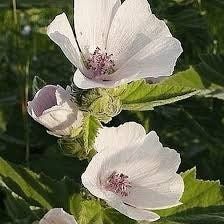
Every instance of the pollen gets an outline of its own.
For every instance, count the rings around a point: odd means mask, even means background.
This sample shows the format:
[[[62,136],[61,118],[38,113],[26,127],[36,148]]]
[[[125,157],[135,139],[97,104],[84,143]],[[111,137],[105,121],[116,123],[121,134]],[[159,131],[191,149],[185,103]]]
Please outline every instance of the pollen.
[[[125,197],[129,195],[130,191],[131,185],[128,179],[129,178],[128,176],[121,173],[120,174],[115,171],[107,178],[107,179],[104,185],[105,189],[114,193],[122,197]]]
[[[113,60],[112,59],[112,54],[109,55],[105,52],[101,52],[101,50],[98,46],[92,55],[91,53],[90,56],[88,60],[87,61],[87,69],[90,70],[91,76],[92,78],[99,77],[103,75],[108,75],[112,74],[115,70],[115,64]]]

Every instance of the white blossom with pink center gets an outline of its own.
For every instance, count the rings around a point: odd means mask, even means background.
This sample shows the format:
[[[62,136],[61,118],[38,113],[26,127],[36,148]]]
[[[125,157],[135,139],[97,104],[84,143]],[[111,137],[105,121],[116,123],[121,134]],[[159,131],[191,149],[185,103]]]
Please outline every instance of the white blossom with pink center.
[[[77,223],[73,216],[67,213],[61,208],[53,208],[55,209],[51,209],[39,222],[39,224],[77,224]]]
[[[145,130],[141,125],[134,122],[129,122],[117,127],[109,128],[105,127],[100,130],[95,142],[95,148],[98,152],[92,159],[82,177],[82,184],[95,196],[105,200],[109,205],[125,215],[135,220],[157,221],[160,217],[151,210],[170,208],[181,204],[180,199],[184,190],[184,183],[182,177],[177,172],[179,166],[181,161],[179,153],[172,149],[162,146],[157,135],[154,131],[146,134]]]
[[[81,126],[83,118],[83,113],[79,110],[77,106],[71,99],[70,90],[68,86],[66,90],[61,87],[62,86],[56,85],[58,86],[50,85],[46,85],[36,93],[33,100],[28,102],[28,107],[27,105],[28,112],[32,118],[44,126],[49,130],[48,133],[59,137],[61,136],[70,135],[70,133],[73,128],[77,128]]]
[[[173,37],[164,21],[159,19],[152,13],[147,0],[126,0],[121,4],[121,0],[74,0],[74,32],[69,23],[68,19],[64,13],[58,15],[48,27],[47,32],[48,36],[59,46],[73,65],[77,67],[73,80],[76,85],[83,89],[88,89],[98,87],[113,87],[136,80],[144,78],[155,80],[165,76],[169,76],[173,73],[176,61],[182,52],[181,43]]]

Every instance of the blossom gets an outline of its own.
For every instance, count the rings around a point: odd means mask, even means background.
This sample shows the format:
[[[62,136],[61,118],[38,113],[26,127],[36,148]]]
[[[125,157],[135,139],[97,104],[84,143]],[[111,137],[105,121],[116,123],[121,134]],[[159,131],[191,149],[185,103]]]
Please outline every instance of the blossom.
[[[61,208],[53,208],[55,209],[51,209],[40,221],[39,224],[77,224],[73,216],[67,213]]]
[[[73,65],[77,67],[73,80],[78,87],[84,89],[88,89],[98,87],[113,87],[136,80],[144,78],[155,79],[162,76],[170,76],[173,72],[176,61],[182,52],[181,43],[173,37],[164,21],[158,19],[152,12],[147,0],[126,0],[121,4],[121,0],[74,0],[74,23],[76,39],[65,13],[58,15],[48,27],[47,32],[48,36],[59,46]]]
[[[180,156],[175,150],[162,146],[156,133],[153,131],[147,134],[141,125],[133,122],[129,122],[117,127],[109,128],[105,127],[101,129],[95,143],[95,148],[98,152],[92,159],[82,177],[82,184],[95,196],[105,200],[109,205],[125,215],[135,220],[143,220],[154,221],[160,219],[159,215],[149,210],[163,209],[181,205],[180,199],[184,190],[184,185],[182,177],[176,173],[181,161]]]
[[[36,93],[33,100],[28,102],[28,112],[32,118],[44,126],[49,130],[48,133],[56,136],[60,136],[69,135],[73,128],[77,128],[81,126],[83,117],[83,113],[80,111],[75,103],[71,101],[71,97],[70,93],[69,88],[65,89],[58,85],[57,86],[51,85],[46,85]]]

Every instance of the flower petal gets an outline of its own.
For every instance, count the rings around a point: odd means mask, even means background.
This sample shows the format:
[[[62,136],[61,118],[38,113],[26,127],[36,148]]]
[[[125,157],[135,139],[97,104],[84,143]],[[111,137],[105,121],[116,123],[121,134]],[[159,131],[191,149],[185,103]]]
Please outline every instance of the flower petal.
[[[124,79],[124,82],[128,82],[148,77],[157,78],[161,76],[168,76],[172,75],[177,59],[181,55],[182,51],[181,43],[176,39],[172,37],[166,37],[164,38],[160,38],[152,41],[140,51],[136,54],[126,63],[118,70],[114,73],[112,77],[114,81],[120,80]]]
[[[81,48],[83,53],[88,49],[92,52],[98,47],[103,50],[105,49],[106,42],[108,34],[109,29],[113,18],[117,10],[121,3],[120,0],[74,0],[74,17],[75,29],[78,42]]]
[[[71,98],[70,91],[67,91],[67,88],[66,90],[59,85],[57,85],[57,88],[55,94],[57,101],[57,105],[61,105],[65,103],[66,102],[67,104],[68,100],[69,102]]]
[[[136,150],[128,153],[132,155],[130,156],[127,163],[123,165],[122,172],[123,172],[130,177],[129,180],[131,182],[132,188],[128,197],[124,199],[126,203],[139,208],[155,209],[159,209],[171,207],[178,205],[184,189],[184,184],[181,176],[176,173],[181,161],[180,156],[176,151],[162,146],[156,133],[151,131],[146,137],[142,145]]]
[[[111,28],[109,32],[107,46],[107,53],[112,54],[117,68],[118,68],[144,47],[151,41],[157,38],[162,37],[166,37],[171,36],[170,32],[167,26],[164,21],[157,19],[151,12],[150,6],[146,0],[126,0],[119,8],[116,14],[112,23]]]
[[[133,122],[126,124],[117,128],[112,128],[112,132],[114,132],[122,136],[121,130],[126,132],[123,137],[127,136],[129,141],[128,140],[126,144],[123,140],[124,147],[119,147],[120,150],[116,150],[116,142],[116,141],[110,141],[111,136],[107,136],[103,133],[105,138],[113,145],[109,147],[106,141],[101,141],[102,137],[98,140],[96,140],[95,146],[99,152],[94,156],[89,164],[86,169],[86,170],[82,176],[82,181],[84,186],[94,195],[101,198],[106,200],[108,198],[105,194],[103,189],[102,184],[105,180],[107,178],[111,175],[113,171],[117,171],[119,173],[123,173],[127,172],[126,166],[129,166],[129,158],[132,158],[133,153],[136,151],[138,152],[138,148],[141,147],[134,144],[132,144],[131,136],[136,139],[140,143],[141,139],[146,135],[144,129],[143,131],[140,124],[137,128],[137,124]],[[130,132],[135,132],[134,127],[138,130],[136,135]],[[105,133],[107,134],[109,133],[109,129],[105,129]],[[104,144],[110,148],[105,150]],[[119,129],[119,131],[115,132],[116,129]],[[111,137],[114,140],[114,136]],[[99,146],[100,143],[103,146]]]
[[[69,59],[72,64],[79,68],[82,68],[80,52],[74,36],[73,32],[66,15],[64,14],[66,13],[63,13],[59,15],[55,17],[55,18],[48,27],[47,29],[47,33],[51,40],[52,40],[60,47],[67,58]]]
[[[36,93],[33,100],[28,102],[28,112],[32,117],[32,110],[36,117],[37,117],[41,116],[45,110],[57,105],[57,101],[56,98],[55,93],[57,89],[57,86],[51,85],[46,85]]]
[[[73,216],[67,213],[61,208],[53,208],[55,209],[51,209],[40,221],[39,224],[51,224],[55,223],[60,224],[77,224],[77,223]]]
[[[72,114],[68,116],[67,114],[67,118],[68,117],[66,121],[61,123],[60,125],[55,126],[52,128],[50,129],[53,131],[47,131],[47,133],[56,137],[59,137],[69,135],[71,134],[71,130],[79,128],[82,124],[83,120],[83,115],[82,111],[81,111],[77,109],[77,111],[74,111],[73,116]],[[67,113],[67,110],[63,110],[65,111],[61,113]],[[43,121],[42,123],[44,123]]]
[[[85,172],[83,173],[81,177],[82,183],[86,189],[87,188],[90,192],[91,194],[97,197],[102,199],[107,200],[107,195],[105,195],[105,191],[102,187],[101,185],[101,181],[100,177],[102,170],[102,166],[104,163],[106,158],[102,157],[98,152],[92,159],[88,165]]]
[[[65,109],[59,106],[57,106],[45,111],[44,111],[43,115],[40,116],[38,122],[39,122],[43,125],[50,130],[64,130],[68,128],[68,126],[70,130],[72,124],[76,121],[77,117],[76,116],[78,111],[74,112],[76,111],[68,110],[66,107]]]
[[[115,170],[119,173],[123,173],[128,176],[132,186],[130,194],[127,198],[124,198],[125,203],[140,208],[155,209],[159,209],[171,207],[179,205],[179,201],[183,193],[184,185],[182,178],[176,172],[180,163],[180,156],[176,151],[168,148],[164,148],[160,142],[158,137],[155,132],[150,132],[145,138],[145,140],[142,146],[130,144],[128,144],[119,151],[115,150],[114,153],[109,153],[114,149],[107,150],[103,150],[95,156],[91,162],[91,167],[95,162],[98,171],[93,171],[93,167],[89,168],[89,175],[91,179],[93,174],[102,182]],[[109,137],[104,136],[109,140]],[[119,140],[117,140],[118,144]]]
[[[146,134],[145,130],[143,126],[137,123],[133,122],[128,122],[118,127],[105,127],[99,130],[98,136],[96,137],[95,144],[95,149],[98,153],[104,150],[112,151],[116,151],[127,147],[130,145],[135,145],[139,143],[146,135]]]
[[[119,85],[120,82],[110,81],[106,81],[90,79],[83,75],[81,71],[78,69],[77,69],[73,77],[73,81],[76,86],[82,89],[101,88],[111,88],[116,86]]]
[[[37,92],[33,100],[28,102],[27,110],[30,115],[35,120],[49,129],[49,133],[58,136],[69,135],[72,128],[77,128],[81,126],[83,119],[83,113],[79,109],[77,105],[71,100],[70,90],[67,88],[65,91],[61,86],[57,85],[58,86],[47,85]]]
[[[137,185],[144,186],[155,185],[161,182],[168,180],[175,175],[178,169],[181,162],[180,154],[174,150],[167,147],[163,147],[161,143],[159,142],[159,138],[156,133],[153,131],[147,134],[143,143],[139,148],[139,149],[132,152],[129,152],[131,155],[128,161],[130,166],[125,165],[127,175],[131,177],[131,181]]]
[[[128,160],[131,155],[129,155],[129,151],[136,150],[136,145],[133,145],[133,147],[124,148],[123,147],[121,151],[112,149],[103,150],[95,155],[90,162],[82,176],[82,182],[84,186],[85,187],[94,195],[102,199],[107,200],[111,199],[111,194],[116,195],[111,192],[106,191],[104,187],[103,188],[103,184],[110,175],[115,171],[119,173],[123,171],[125,166],[128,165]]]
[[[184,189],[184,185],[183,180],[181,176],[177,174],[175,174],[169,179],[164,181],[162,180],[158,180],[158,183],[147,186],[142,187],[140,182],[139,185],[141,186],[132,186],[132,188],[130,193],[125,199],[124,197],[124,202],[128,204],[139,208],[150,209],[164,209],[169,208],[180,205],[180,199],[183,193]]]
[[[129,141],[122,146],[121,144],[120,150],[113,150],[114,143],[111,141],[112,148],[105,149],[100,146],[100,150],[92,159],[82,177],[82,181],[84,185],[92,194],[105,200],[110,204],[117,198],[121,207],[125,206],[119,201],[123,201],[128,207],[140,209],[162,209],[180,205],[179,201],[184,191],[184,185],[182,177],[176,173],[180,163],[180,155],[174,150],[162,146],[156,133],[153,131],[146,135],[140,133],[141,140],[137,140],[139,144],[135,144],[131,139],[131,135],[135,139],[139,134],[135,135],[130,131],[135,132],[134,125],[129,128],[127,138]],[[104,185],[113,172],[121,173],[128,176],[128,180],[131,186],[129,194],[127,197],[119,197],[114,193],[106,190]],[[121,208],[111,205],[124,214],[130,217],[130,214],[125,210],[119,210]],[[118,132],[120,131],[125,132],[125,125],[117,128],[120,129],[115,135],[119,136]],[[107,140],[111,138],[107,129],[104,130],[109,135],[103,135]],[[105,141],[99,141],[96,145],[105,144]],[[114,141],[120,142],[119,137],[115,140],[113,136]],[[106,142],[106,147],[110,147]]]
[[[157,220],[161,217],[155,213],[141,209],[136,208],[131,206],[126,205],[120,201],[118,200],[114,201],[107,201],[108,204],[112,207],[119,211],[121,213],[127,216],[132,219],[137,220],[141,220],[148,221],[152,222]]]

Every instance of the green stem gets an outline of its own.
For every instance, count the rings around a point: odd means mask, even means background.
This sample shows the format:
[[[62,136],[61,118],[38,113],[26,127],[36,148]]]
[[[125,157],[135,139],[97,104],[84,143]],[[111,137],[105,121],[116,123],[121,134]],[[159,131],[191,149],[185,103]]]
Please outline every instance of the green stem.
[[[25,76],[24,93],[24,100],[23,105],[24,111],[23,109],[24,123],[25,132],[26,148],[26,152],[25,159],[28,167],[29,167],[30,157],[30,142],[29,129],[28,114],[27,110],[27,106],[29,91],[29,72],[30,64],[29,59],[26,64],[25,72]]]
[[[14,24],[15,23],[16,25],[18,21],[17,18],[17,4],[16,0],[12,0],[13,8]]]

